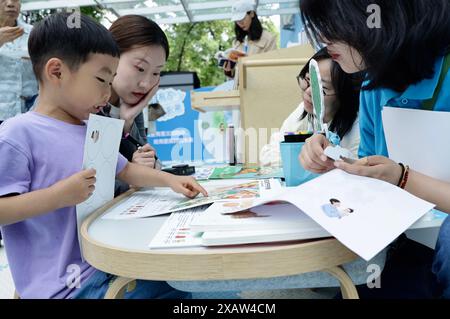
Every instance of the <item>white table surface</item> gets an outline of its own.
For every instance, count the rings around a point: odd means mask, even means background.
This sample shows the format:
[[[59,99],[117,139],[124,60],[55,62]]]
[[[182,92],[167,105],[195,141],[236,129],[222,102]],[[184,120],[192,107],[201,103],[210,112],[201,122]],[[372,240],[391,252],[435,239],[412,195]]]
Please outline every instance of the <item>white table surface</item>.
[[[141,251],[150,251],[148,245],[168,217],[168,215],[154,217],[124,220],[116,220],[97,218],[91,225],[88,231],[90,236],[95,240],[103,244],[122,249]],[[425,215],[410,227],[406,232],[409,237],[430,247],[434,248],[440,226],[444,220],[441,214],[431,211]],[[207,181],[208,185],[230,183],[236,183],[236,180],[219,180],[215,181]],[[216,248],[197,247],[199,248],[178,248],[185,250],[214,249]],[[250,180],[241,179],[240,182],[244,183]],[[169,250],[176,250],[172,248]]]

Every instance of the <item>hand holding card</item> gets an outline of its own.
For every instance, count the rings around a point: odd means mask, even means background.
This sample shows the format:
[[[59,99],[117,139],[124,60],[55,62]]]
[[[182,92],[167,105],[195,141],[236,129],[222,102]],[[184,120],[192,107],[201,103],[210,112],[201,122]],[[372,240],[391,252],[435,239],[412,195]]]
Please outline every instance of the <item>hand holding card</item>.
[[[352,152],[347,149],[343,148],[339,146],[329,146],[325,148],[324,153],[326,156],[336,161],[338,160],[342,160],[351,161],[356,160],[356,159]]]

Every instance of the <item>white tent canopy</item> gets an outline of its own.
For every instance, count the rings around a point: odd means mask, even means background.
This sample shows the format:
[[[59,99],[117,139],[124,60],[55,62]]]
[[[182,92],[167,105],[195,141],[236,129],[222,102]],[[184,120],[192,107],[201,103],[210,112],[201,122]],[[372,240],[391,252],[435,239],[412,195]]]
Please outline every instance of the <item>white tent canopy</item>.
[[[169,24],[206,21],[229,19],[231,16],[231,8],[233,1],[195,0],[143,0],[139,1],[133,0],[52,0],[48,1],[22,0],[22,11],[31,11],[47,9],[56,9],[73,8],[85,6],[99,6],[108,10],[116,16],[121,16],[129,14],[136,14],[148,17],[161,24]],[[258,0],[257,14],[261,16],[266,16],[292,14],[299,13],[299,0]]]

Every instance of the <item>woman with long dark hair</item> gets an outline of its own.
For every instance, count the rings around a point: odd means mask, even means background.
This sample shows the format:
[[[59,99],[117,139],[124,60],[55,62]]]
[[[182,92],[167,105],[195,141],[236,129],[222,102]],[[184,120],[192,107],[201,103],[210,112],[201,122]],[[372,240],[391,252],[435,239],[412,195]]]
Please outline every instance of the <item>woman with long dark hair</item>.
[[[300,0],[300,6],[303,20],[310,36],[316,43],[324,43],[333,59],[348,73],[364,71],[368,74],[361,92],[360,114],[361,140],[359,154],[362,159],[352,165],[338,160],[334,163],[325,157],[323,151],[328,142],[319,135],[312,137],[301,151],[300,160],[304,167],[315,172],[322,172],[338,167],[350,173],[381,179],[398,186],[419,197],[435,204],[438,209],[450,213],[450,183],[423,174],[406,165],[397,163],[388,158],[388,152],[383,128],[382,111],[385,106],[423,111],[450,112],[450,2],[446,0],[332,0]],[[448,218],[441,227],[433,270],[442,289],[442,296],[450,299],[450,219]],[[423,127],[412,127],[411,130],[433,129],[433,123],[423,123]],[[409,147],[421,147],[408,139]],[[427,154],[430,158],[441,154]]]

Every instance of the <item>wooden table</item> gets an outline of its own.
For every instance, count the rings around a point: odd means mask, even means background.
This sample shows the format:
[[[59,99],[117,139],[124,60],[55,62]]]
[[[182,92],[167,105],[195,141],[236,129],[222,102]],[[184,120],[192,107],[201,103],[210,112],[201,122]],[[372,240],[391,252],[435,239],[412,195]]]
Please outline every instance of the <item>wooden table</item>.
[[[354,253],[333,238],[285,243],[265,244],[212,248],[203,247],[178,249],[150,250],[148,244],[167,218],[167,215],[149,218],[126,220],[110,220],[101,218],[110,208],[132,194],[135,190],[130,190],[95,212],[81,226],[82,248],[84,258],[94,267],[102,271],[113,274],[119,277],[109,289],[105,298],[121,298],[127,286],[137,279],[162,281],[250,279],[285,276],[317,271],[327,272],[339,280],[344,298],[359,298],[353,282],[341,266],[358,258]]]

